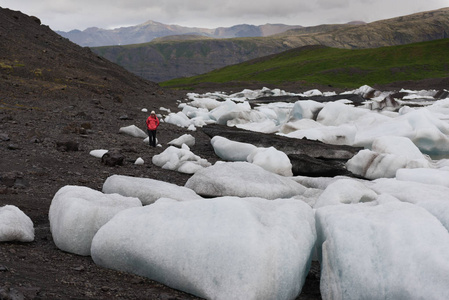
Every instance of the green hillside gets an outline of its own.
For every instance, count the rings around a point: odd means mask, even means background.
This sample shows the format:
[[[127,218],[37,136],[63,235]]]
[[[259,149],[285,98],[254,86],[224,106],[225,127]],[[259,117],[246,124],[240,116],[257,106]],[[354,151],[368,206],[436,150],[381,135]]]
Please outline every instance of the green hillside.
[[[429,78],[449,77],[449,38],[440,40],[397,46],[353,50],[332,48],[321,46],[309,46],[297,48],[273,55],[222,68],[202,75],[165,81],[160,85],[168,87],[192,87],[203,82],[221,83],[236,82],[260,82],[272,84],[291,82],[305,82],[309,84],[331,85],[336,87],[349,88],[358,87],[364,84],[372,85],[379,84],[387,84],[392,82],[408,80],[419,80]]]

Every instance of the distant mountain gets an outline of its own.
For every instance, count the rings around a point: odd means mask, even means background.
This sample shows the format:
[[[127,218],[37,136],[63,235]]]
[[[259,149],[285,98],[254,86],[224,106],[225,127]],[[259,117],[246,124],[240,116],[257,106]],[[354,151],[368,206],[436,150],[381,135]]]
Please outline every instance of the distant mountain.
[[[362,25],[354,25],[349,23],[344,25],[326,25],[304,28],[290,30],[277,36],[281,38],[285,38],[286,42],[300,46],[314,44],[318,44],[332,47],[343,48],[372,48],[406,44],[445,38],[449,38],[449,7],[436,10],[423,12],[394,18],[377,21]]]
[[[214,30],[214,34],[210,37],[219,38],[227,38],[250,37],[266,37],[271,35],[278,34],[292,29],[303,28],[299,25],[294,26],[282,24],[267,24],[258,26],[252,25],[243,24],[241,25],[237,25],[230,27],[220,27]]]
[[[296,28],[278,34],[265,37],[253,37],[233,39],[196,39],[190,35],[188,39],[173,38],[169,40],[162,39],[148,43],[130,46],[116,46],[92,48],[95,53],[124,67],[128,70],[144,78],[159,82],[180,77],[186,77],[206,73],[226,66],[308,45],[320,45],[338,48],[354,49],[361,48],[372,48],[406,44],[445,38],[449,38],[449,7],[437,10],[424,12],[370,23],[366,24],[362,22],[343,24],[334,24]],[[233,29],[241,34],[243,34],[243,30]]]
[[[215,38],[257,37],[263,37],[284,32],[288,30],[303,27],[298,25],[293,26],[281,24],[267,24],[258,26],[245,24],[228,27],[220,27],[215,29],[211,29],[192,27],[186,27],[175,25],[168,25],[150,20],[142,24],[136,26],[124,27],[109,30],[95,27],[88,28],[84,31],[74,30],[68,32],[60,31],[55,32],[82,46],[94,47],[99,46],[137,44],[149,42],[157,38],[175,35],[175,36],[184,35],[196,35]]]

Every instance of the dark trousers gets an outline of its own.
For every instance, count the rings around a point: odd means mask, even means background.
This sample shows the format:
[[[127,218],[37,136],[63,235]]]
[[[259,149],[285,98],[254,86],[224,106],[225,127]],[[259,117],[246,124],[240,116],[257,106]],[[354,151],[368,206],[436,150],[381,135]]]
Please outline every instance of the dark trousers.
[[[146,130],[148,131],[149,141],[149,145],[155,147],[156,147],[156,130]]]

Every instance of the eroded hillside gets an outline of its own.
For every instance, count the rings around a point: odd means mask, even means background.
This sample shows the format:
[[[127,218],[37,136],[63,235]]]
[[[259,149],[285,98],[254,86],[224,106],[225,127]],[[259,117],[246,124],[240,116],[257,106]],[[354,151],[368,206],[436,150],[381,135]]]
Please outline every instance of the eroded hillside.
[[[143,79],[127,71],[121,67],[95,54],[88,48],[81,47],[58,35],[47,26],[42,24],[37,17],[31,17],[16,11],[5,9],[0,9],[0,75],[0,86],[3,98],[44,97],[61,99],[84,98],[107,98],[121,100],[149,95],[162,90],[157,84]]]

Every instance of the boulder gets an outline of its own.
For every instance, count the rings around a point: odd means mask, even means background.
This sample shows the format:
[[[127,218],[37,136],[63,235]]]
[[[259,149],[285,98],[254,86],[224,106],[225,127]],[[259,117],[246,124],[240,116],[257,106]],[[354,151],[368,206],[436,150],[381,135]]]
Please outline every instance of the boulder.
[[[112,166],[123,165],[123,160],[124,162],[125,156],[118,150],[112,150],[107,152],[102,156],[101,161],[102,163],[108,166]]]
[[[78,143],[74,141],[60,141],[55,143],[58,150],[59,151],[65,152],[74,151],[78,151],[79,149],[79,143]]]

